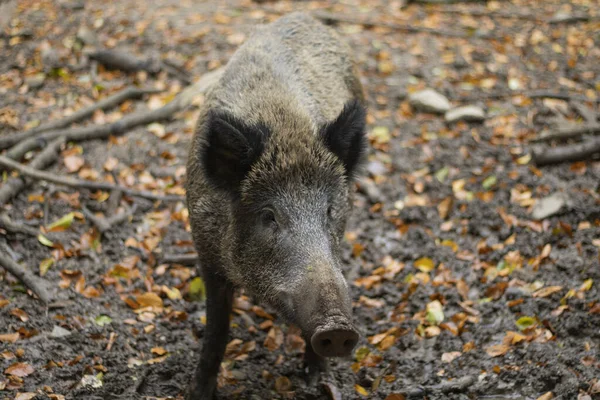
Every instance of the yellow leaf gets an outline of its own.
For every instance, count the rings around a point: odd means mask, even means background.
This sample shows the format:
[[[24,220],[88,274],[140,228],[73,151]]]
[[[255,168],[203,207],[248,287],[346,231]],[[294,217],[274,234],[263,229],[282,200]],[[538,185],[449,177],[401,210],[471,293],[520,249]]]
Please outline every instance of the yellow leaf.
[[[54,245],[52,241],[51,241],[42,234],[40,233],[38,236],[38,241],[45,246],[49,247],[53,247]]]
[[[367,390],[363,387],[357,384],[355,384],[355,388],[356,392],[363,396],[367,397],[369,394]]]
[[[75,214],[71,212],[48,226],[48,230],[52,232],[64,231],[70,227],[74,218]]]
[[[43,260],[42,260],[39,266],[40,275],[43,276],[47,273],[47,271],[51,268],[54,263],[55,262],[53,258],[47,258]]]
[[[428,322],[432,325],[438,325],[444,320],[444,316],[442,304],[437,299],[427,304],[426,311],[426,318]]]
[[[593,284],[593,279],[590,278],[585,281],[584,282],[581,286],[579,290],[582,291],[588,291],[592,288]]]
[[[423,257],[416,260],[414,264],[416,268],[423,272],[429,272],[433,270],[435,266],[434,262],[431,258],[425,257]]]

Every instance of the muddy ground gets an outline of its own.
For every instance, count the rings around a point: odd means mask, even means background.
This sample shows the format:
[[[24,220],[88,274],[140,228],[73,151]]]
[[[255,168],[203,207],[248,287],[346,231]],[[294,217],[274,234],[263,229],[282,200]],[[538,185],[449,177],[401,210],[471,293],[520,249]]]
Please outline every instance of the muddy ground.
[[[528,97],[529,90],[544,90],[575,95],[597,121],[600,77],[599,5],[596,1],[494,2],[434,6],[381,1],[307,2],[263,2],[138,1],[105,2],[25,0],[18,4],[0,42],[0,135],[8,135],[85,106],[129,83],[166,88],[167,92],[95,114],[91,123],[104,123],[129,112],[164,103],[185,84],[168,74],[126,73],[93,68],[83,55],[90,42],[123,48],[141,56],[159,55],[189,72],[195,79],[224,63],[254,26],[287,11],[323,8],[339,15],[459,32],[468,38],[346,23],[335,25],[356,51],[369,101],[370,160],[358,191],[344,250],[344,261],[362,337],[354,357],[331,364],[341,398],[402,399],[600,399],[600,162],[592,160],[539,167],[531,161],[532,139],[545,130],[568,123],[583,123],[568,101]],[[191,266],[160,262],[163,254],[192,253],[184,205],[124,197],[120,206],[138,205],[133,218],[98,237],[91,222],[77,214],[67,230],[55,233],[63,249],[46,247],[35,237],[0,230],[0,241],[10,247],[10,256],[38,274],[40,262],[55,260],[43,277],[55,291],[56,303],[47,308],[28,294],[15,278],[0,270],[0,335],[20,334],[0,340],[0,399],[129,399],[180,398],[194,370],[203,333],[204,302],[192,283],[197,271]],[[306,387],[301,367],[303,349],[294,328],[283,325],[272,310],[253,307],[252,300],[240,295],[233,315],[230,346],[220,379],[220,399],[335,399],[324,387]],[[117,138],[70,143],[49,171],[85,178],[117,174],[122,183],[180,194],[186,157],[197,110],[192,107],[171,120],[134,129]],[[85,206],[98,213],[109,210],[110,199],[98,193],[35,182],[3,208],[13,220],[38,228]],[[448,97],[453,106],[474,104],[488,113],[485,122],[445,123],[443,115],[420,112],[409,105],[407,95],[429,86]],[[559,192],[567,195],[563,209],[543,220],[533,220],[532,211],[544,197]],[[549,24],[558,12],[588,17]],[[42,56],[45,43],[55,52],[56,66]],[[444,318],[431,318],[431,307],[441,304]],[[81,27],[87,28],[84,48],[76,38]],[[47,74],[43,82],[34,82],[39,73]]]

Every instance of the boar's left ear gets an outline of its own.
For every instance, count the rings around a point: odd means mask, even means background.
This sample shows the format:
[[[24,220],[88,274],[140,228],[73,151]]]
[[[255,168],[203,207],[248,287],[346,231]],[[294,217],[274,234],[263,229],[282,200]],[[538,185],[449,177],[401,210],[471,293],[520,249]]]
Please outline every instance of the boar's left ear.
[[[357,100],[352,100],[347,102],[337,119],[324,126],[321,130],[320,134],[327,148],[337,156],[343,162],[347,177],[353,177],[367,149],[367,143],[365,135],[366,115],[364,106]]]
[[[239,193],[241,182],[250,170],[253,164],[260,156],[264,148],[264,143],[268,132],[266,127],[250,125],[232,115],[230,112],[211,110],[206,117],[204,136],[205,140],[201,148],[201,157],[205,174],[211,184],[227,191],[236,197]]]

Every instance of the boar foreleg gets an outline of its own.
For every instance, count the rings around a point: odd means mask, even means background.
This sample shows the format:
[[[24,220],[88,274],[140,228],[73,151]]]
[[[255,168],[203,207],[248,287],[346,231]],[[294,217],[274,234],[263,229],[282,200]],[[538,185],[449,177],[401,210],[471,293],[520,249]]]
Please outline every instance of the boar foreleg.
[[[234,289],[232,284],[223,278],[218,276],[209,268],[203,267],[203,272],[206,290],[206,325],[204,333],[201,357],[192,382],[185,400],[212,400],[214,395],[217,382],[217,378],[228,340],[230,317]]]

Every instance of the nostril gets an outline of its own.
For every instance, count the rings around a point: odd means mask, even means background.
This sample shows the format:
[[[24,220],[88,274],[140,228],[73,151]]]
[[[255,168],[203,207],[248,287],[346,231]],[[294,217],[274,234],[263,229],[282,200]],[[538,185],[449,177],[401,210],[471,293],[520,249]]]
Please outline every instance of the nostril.
[[[354,346],[355,345],[354,340],[350,339],[346,339],[343,344],[343,345],[346,349],[350,349],[351,350]]]
[[[328,347],[331,346],[332,342],[330,339],[326,338],[321,341],[321,345],[324,347]]]

